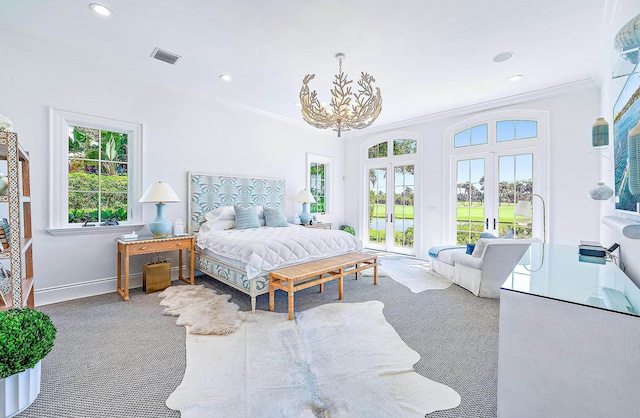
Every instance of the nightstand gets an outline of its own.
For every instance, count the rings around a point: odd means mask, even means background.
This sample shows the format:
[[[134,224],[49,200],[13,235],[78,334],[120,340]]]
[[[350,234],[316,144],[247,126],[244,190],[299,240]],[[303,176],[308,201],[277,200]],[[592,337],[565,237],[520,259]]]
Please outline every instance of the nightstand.
[[[331,230],[332,228],[332,223],[319,223],[317,222],[310,225],[301,225],[307,228],[324,229]]]
[[[132,240],[116,239],[117,245],[117,293],[120,294],[125,301],[129,300],[129,256],[149,254],[177,250],[179,251],[179,279],[189,284],[194,284],[194,248],[195,238],[192,234],[182,236],[172,236],[163,238],[142,237]],[[187,278],[183,277],[183,250],[189,250],[190,254],[190,277]],[[124,282],[123,284],[121,278],[123,269],[122,263],[124,257]]]

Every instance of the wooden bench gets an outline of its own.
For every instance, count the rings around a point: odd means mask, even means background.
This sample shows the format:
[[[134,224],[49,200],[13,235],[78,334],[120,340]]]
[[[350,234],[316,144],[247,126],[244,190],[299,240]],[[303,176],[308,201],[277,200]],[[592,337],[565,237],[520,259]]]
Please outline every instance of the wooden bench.
[[[358,272],[370,268],[374,268],[373,281],[375,286],[377,282],[377,255],[358,253],[351,253],[329,258],[293,266],[287,267],[270,272],[269,289],[269,310],[274,311],[274,292],[276,288],[288,292],[288,319],[293,320],[294,304],[294,293],[299,290],[305,289],[316,285],[320,285],[320,292],[324,292],[324,282],[338,279],[339,299],[343,299],[343,276],[355,273],[357,281]]]

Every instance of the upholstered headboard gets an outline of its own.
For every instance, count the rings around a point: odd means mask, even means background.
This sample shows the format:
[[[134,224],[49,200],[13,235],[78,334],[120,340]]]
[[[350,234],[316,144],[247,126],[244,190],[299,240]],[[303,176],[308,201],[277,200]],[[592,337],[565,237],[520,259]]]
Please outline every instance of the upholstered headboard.
[[[208,212],[218,207],[238,204],[244,206],[260,205],[271,208],[284,210],[285,179],[259,178],[224,176],[212,174],[189,173],[189,211],[190,217],[189,232],[194,233],[198,231],[201,224],[205,222],[204,215]]]

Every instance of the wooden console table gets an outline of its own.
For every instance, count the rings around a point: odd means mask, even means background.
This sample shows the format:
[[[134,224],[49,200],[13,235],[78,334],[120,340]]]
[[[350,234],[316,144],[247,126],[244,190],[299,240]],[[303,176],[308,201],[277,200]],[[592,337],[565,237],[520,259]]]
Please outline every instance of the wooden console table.
[[[183,236],[173,236],[165,238],[159,238],[143,237],[133,240],[116,239],[117,245],[117,293],[120,294],[125,301],[129,300],[129,256],[148,254],[178,250],[179,252],[179,279],[189,284],[194,284],[194,250],[195,238],[192,234]],[[183,277],[183,250],[187,249],[190,253],[190,276],[187,278]],[[121,279],[122,273],[122,258],[124,258],[124,284]]]
[[[270,273],[269,296],[269,306],[271,311],[275,309],[274,296],[275,289],[280,289],[288,292],[288,319],[293,320],[294,304],[294,293],[299,290],[305,289],[316,285],[320,285],[320,292],[324,291],[324,283],[333,280],[338,280],[339,294],[339,299],[343,299],[343,277],[355,273],[357,279],[360,271],[370,268],[374,269],[373,282],[377,285],[377,255],[358,253],[351,253],[343,255],[319,260],[275,270]]]
[[[614,263],[596,264],[578,260],[578,246],[568,246],[533,243],[531,249],[501,287],[500,302],[497,411],[500,418],[559,417],[629,417],[638,415],[637,379],[640,374],[638,355],[640,344],[640,289]]]

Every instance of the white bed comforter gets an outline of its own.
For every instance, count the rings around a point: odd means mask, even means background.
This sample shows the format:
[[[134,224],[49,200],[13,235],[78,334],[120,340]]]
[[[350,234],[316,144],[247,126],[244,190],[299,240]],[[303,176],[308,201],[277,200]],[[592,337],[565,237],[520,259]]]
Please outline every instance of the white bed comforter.
[[[196,243],[198,247],[208,250],[216,255],[229,258],[244,263],[248,278],[254,278],[263,272],[272,270],[279,267],[361,250],[362,242],[352,235],[340,230],[330,230],[307,228],[299,226],[276,228],[266,227],[238,230],[234,229],[226,230],[216,230],[196,234]]]

